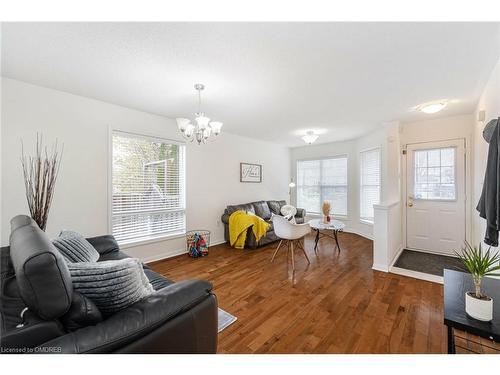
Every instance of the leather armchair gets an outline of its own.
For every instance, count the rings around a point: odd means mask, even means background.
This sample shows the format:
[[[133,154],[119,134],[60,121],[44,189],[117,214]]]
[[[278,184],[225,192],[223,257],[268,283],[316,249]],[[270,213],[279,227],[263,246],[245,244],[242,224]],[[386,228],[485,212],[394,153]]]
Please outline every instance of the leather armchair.
[[[217,299],[211,291],[213,286],[207,281],[191,280],[175,283],[151,270],[146,264],[142,267],[156,292],[140,301],[104,319],[95,319],[82,327],[74,329],[74,323],[82,321],[67,314],[79,314],[84,308],[73,307],[79,298],[71,289],[70,275],[66,273],[64,261],[60,262],[59,255],[45,235],[36,225],[24,219],[15,218],[12,222],[11,247],[1,248],[0,321],[0,345],[4,353],[30,352],[57,353],[215,353],[217,349]],[[100,253],[99,261],[125,258],[129,256],[121,251],[113,236],[106,235],[87,239]],[[25,307],[29,308],[21,319],[21,313]],[[71,328],[67,321],[73,322]]]
[[[206,299],[212,288],[211,284],[205,281],[190,280],[171,284],[126,309],[119,311],[107,319],[93,326],[82,328],[74,332],[63,335],[40,345],[41,351],[47,351],[51,348],[57,347],[62,349],[62,353],[107,353],[111,352],[130,353],[215,353],[217,345],[217,336],[213,331],[217,326],[217,313],[215,297]],[[186,315],[173,324],[167,324],[184,313]]]

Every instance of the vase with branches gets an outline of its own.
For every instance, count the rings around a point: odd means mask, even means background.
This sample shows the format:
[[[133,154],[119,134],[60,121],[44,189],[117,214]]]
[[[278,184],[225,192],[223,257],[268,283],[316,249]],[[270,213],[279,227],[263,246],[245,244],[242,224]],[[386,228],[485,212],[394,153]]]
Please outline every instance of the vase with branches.
[[[459,259],[464,265],[471,275],[474,283],[475,292],[466,292],[465,298],[466,300],[466,312],[471,316],[479,320],[488,321],[492,319],[493,300],[483,293],[481,286],[482,280],[485,276],[500,276],[499,269],[500,271],[500,251],[492,252],[490,247],[484,253],[480,243],[478,247],[472,246],[466,241],[465,246],[461,251],[455,253]]]
[[[21,141],[22,152],[21,161],[26,193],[26,197],[31,216],[41,229],[45,231],[47,223],[48,215],[51,205],[55,188],[55,185],[59,171],[62,157],[63,147],[59,151],[57,140],[50,150],[43,146],[43,139],[42,135],[37,134],[36,141],[35,155],[25,155],[23,142]]]

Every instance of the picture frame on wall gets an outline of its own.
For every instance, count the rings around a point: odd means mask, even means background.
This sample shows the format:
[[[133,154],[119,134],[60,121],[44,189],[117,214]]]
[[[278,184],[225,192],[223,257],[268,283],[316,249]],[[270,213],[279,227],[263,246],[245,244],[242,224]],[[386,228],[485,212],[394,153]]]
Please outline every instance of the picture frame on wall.
[[[262,165],[256,164],[240,162],[240,182],[245,183],[262,183]]]

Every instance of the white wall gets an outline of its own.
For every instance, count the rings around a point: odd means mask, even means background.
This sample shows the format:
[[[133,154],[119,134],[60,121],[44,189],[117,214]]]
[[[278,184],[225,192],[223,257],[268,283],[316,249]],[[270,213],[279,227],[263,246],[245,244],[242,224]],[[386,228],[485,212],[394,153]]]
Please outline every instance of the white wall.
[[[478,103],[474,120],[474,164],[473,168],[474,172],[473,191],[473,209],[472,213],[473,219],[473,240],[476,245],[484,239],[486,224],[484,219],[480,218],[478,213],[475,209],[481,195],[488,151],[488,143],[483,139],[482,134],[485,125],[492,119],[500,117],[500,59],[499,59],[491,74]],[[486,120],[483,122],[477,121],[478,112],[483,110],[485,111]]]
[[[346,230],[362,235],[369,238],[374,238],[373,226],[359,220],[359,153],[364,150],[376,147],[381,149],[382,167],[381,206],[391,206],[390,227],[397,226],[401,230],[391,230],[391,238],[387,239],[389,246],[389,254],[392,259],[405,243],[403,227],[406,197],[404,197],[405,169],[404,160],[401,154],[401,149],[407,144],[461,138],[466,139],[467,151],[466,176],[466,188],[468,192],[472,191],[472,149],[473,115],[469,114],[437,119],[400,124],[396,122],[383,124],[374,132],[354,140],[334,143],[298,147],[291,150],[291,164],[292,176],[296,181],[296,161],[305,159],[324,158],[341,154],[348,154],[348,216],[340,219],[346,222]],[[468,194],[466,217],[466,223],[467,229],[466,238],[470,239],[472,234],[471,205],[472,200]]]
[[[373,132],[357,139],[348,141],[304,146],[291,149],[291,171],[294,181],[296,181],[296,163],[300,160],[326,158],[339,155],[347,155],[348,161],[348,213],[347,217],[335,216],[335,209],[333,208],[334,217],[339,219],[346,223],[346,231],[348,231],[359,234],[368,238],[373,238],[373,225],[360,221],[359,210],[359,203],[360,165],[359,152],[374,148],[381,148],[382,181],[381,192],[381,201],[386,200],[394,188],[388,186],[388,175],[392,180],[393,174],[398,175],[398,170],[396,165],[396,171],[389,173],[387,169],[388,163],[388,132],[393,130],[394,124],[382,124],[380,128]],[[296,203],[296,189],[293,193],[292,201]],[[391,163],[390,167],[395,167]]]
[[[24,194],[24,188],[20,163],[20,139],[24,141],[25,149],[29,150],[34,144],[36,132],[42,132],[47,144],[56,139],[65,146],[62,165],[57,183],[53,204],[49,217],[47,231],[50,236],[56,236],[61,229],[73,229],[88,237],[108,233],[108,160],[109,154],[108,139],[109,127],[181,141],[174,120],[91,99],[4,78],[2,82],[1,170],[2,174],[1,217],[2,246],[7,244],[10,230],[8,221],[15,215],[28,212]],[[226,205],[265,199],[286,199],[288,194],[290,152],[286,147],[229,134],[230,124],[226,124],[223,133],[215,143],[200,146],[190,143],[187,148],[187,229],[207,229],[212,231],[211,243],[223,242],[223,228],[220,222],[220,217]],[[130,248],[126,251],[144,260],[150,260],[185,252],[183,237]],[[239,182],[239,163],[244,161],[263,164],[263,184],[244,184]]]
[[[472,188],[472,171],[473,145],[472,141],[473,137],[473,114],[464,114],[466,115],[451,116],[442,118],[401,124],[400,139],[402,147],[408,144],[456,139],[465,139],[466,146],[466,238],[469,242],[472,236],[472,218],[471,214],[472,200],[471,194]],[[406,169],[405,160],[403,160],[401,169],[402,183],[401,199],[403,210],[403,218],[406,213],[405,209],[406,205],[405,187],[406,181]],[[403,238],[406,236],[405,231],[403,231]]]

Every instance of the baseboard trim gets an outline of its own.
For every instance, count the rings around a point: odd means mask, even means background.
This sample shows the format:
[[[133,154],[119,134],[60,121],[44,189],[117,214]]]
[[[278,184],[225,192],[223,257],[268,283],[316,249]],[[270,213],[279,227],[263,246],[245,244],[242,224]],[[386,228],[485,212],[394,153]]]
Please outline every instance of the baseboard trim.
[[[417,279],[423,280],[436,283],[443,284],[444,282],[443,277],[429,274],[416,271],[409,270],[397,267],[391,267],[389,272],[403,276],[411,277]]]
[[[373,236],[366,234],[354,229],[349,228],[345,227],[347,228],[344,228],[344,232],[355,234],[370,240],[373,241]]]
[[[378,271],[387,273],[388,271],[389,273],[389,268],[385,265],[379,264],[375,264],[375,262],[372,266],[372,269]]]
[[[401,244],[400,247],[392,260],[390,264],[390,265],[389,269],[393,267],[394,267],[394,265],[401,254],[403,252],[404,248]]]
[[[372,269],[383,272],[390,272],[390,270],[394,265],[394,264],[403,250],[404,249],[402,245],[401,245],[396,254],[390,263],[390,266],[385,265],[381,264],[373,264]]]
[[[180,249],[163,253],[154,255],[154,256],[149,257],[140,259],[145,263],[151,263],[171,258],[186,254],[188,253],[186,248],[182,248],[184,249]],[[218,241],[214,243],[210,243],[210,247],[216,246],[224,243],[227,241],[221,240],[223,241]]]

